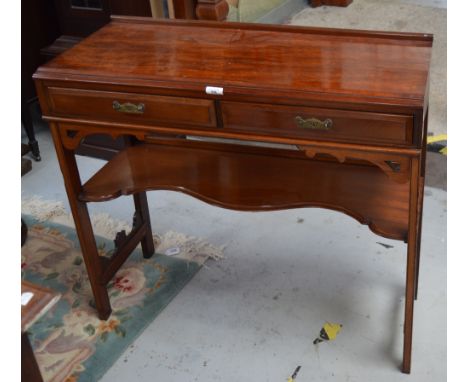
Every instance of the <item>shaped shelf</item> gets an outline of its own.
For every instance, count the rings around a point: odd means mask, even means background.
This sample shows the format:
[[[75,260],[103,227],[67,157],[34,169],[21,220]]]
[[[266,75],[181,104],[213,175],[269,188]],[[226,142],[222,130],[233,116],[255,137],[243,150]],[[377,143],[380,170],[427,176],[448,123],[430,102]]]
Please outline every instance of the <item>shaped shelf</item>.
[[[273,210],[306,207],[321,207],[343,212],[366,224],[377,234],[394,239],[405,240],[407,231],[409,183],[394,182],[378,167],[366,164],[339,163],[331,160],[317,160],[308,158],[301,152],[267,148],[251,148],[229,149],[203,146],[187,147],[176,144],[140,144],[126,149],[118,154],[84,184],[80,199],[87,202],[100,202],[148,190],[172,190],[186,193],[211,204],[235,210]]]

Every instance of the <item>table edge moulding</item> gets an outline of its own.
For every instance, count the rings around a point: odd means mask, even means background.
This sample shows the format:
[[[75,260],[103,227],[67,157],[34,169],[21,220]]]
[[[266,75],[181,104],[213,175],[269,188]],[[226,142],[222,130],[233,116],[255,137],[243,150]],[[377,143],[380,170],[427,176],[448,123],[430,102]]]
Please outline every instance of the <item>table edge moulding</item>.
[[[418,289],[428,107],[428,80],[433,36],[426,34],[365,31],[288,26],[114,17],[111,22],[69,50],[38,69],[34,76],[43,116],[49,123],[95,301],[99,318],[107,319],[112,311],[106,286],[137,245],[141,243],[144,257],[152,257],[154,250],[146,190],[170,190],[183,192],[212,204],[231,209],[256,211],[306,207],[322,207],[346,213],[379,235],[407,242],[403,372],[410,373],[414,304]],[[116,236],[114,252],[110,258],[99,257],[86,203],[111,200],[122,195],[133,195],[135,209],[133,230]],[[83,185],[76,162],[75,151],[85,137],[94,134],[107,134],[115,138],[123,135],[127,145]]]

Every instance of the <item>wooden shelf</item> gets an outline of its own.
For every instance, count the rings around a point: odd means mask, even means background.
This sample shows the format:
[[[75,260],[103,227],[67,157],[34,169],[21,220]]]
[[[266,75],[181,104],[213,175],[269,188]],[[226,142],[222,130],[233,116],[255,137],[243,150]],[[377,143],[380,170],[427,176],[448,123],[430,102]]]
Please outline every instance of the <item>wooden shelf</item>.
[[[83,187],[80,199],[87,202],[105,201],[147,190],[170,190],[183,192],[214,205],[237,210],[272,210],[305,207],[323,207],[343,212],[368,225],[376,233],[391,238],[405,240],[407,231],[409,183],[395,183],[376,166],[353,164],[342,164],[332,161],[320,161],[307,158],[300,152],[279,149],[255,148],[255,152],[247,147],[235,146],[228,152],[224,144],[222,151],[202,143],[189,148],[175,142],[174,145],[160,144],[143,144],[130,147],[119,153],[91,178]]]

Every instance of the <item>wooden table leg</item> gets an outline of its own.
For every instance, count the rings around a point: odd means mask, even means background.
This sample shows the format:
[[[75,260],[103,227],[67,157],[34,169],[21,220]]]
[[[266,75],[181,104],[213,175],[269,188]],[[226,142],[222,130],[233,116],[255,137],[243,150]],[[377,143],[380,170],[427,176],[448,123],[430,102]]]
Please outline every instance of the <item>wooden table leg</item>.
[[[405,305],[404,336],[404,346],[402,372],[409,374],[411,369],[412,336],[413,328],[413,318],[415,294],[415,283],[418,234],[418,206],[419,184],[419,170],[420,158],[414,158],[411,162],[410,197],[409,221],[407,247],[407,259],[406,282]]]
[[[139,223],[145,226],[146,231],[145,235],[141,241],[142,250],[144,258],[151,258],[155,251],[153,238],[149,211],[147,199],[146,192],[141,192],[133,195],[135,210],[136,217],[138,222],[134,222],[134,228],[136,228]],[[123,137],[125,146],[131,146],[137,144],[138,141],[132,136],[127,135]]]
[[[415,300],[417,299],[418,295],[419,278],[420,258],[421,247],[422,225],[423,210],[424,188],[425,181],[427,146],[427,139],[423,143],[421,160],[420,167],[420,176],[418,194],[418,214],[417,237],[417,251],[416,255],[415,278]],[[424,121],[424,131],[423,136],[426,137],[427,136],[428,124],[429,106],[426,110]]]
[[[147,199],[146,192],[142,192],[133,195],[136,214],[138,214],[141,222],[146,226],[146,233],[144,237],[141,241],[142,250],[144,258],[149,258],[153,255],[155,251],[151,225],[149,212]]]
[[[98,252],[92,227],[86,203],[79,200],[79,194],[81,190],[81,182],[75,158],[74,151],[66,149],[63,145],[59,134],[57,124],[51,122],[50,126],[61,170],[63,174],[64,182],[76,228],[76,230],[94,297],[95,303],[99,318],[104,320],[109,317],[111,310],[106,284],[103,280],[103,267]]]
[[[418,294],[419,277],[420,259],[421,247],[422,225],[423,206],[424,186],[424,178],[420,177],[418,196],[417,229],[416,250],[415,273],[415,294],[414,299],[417,300]]]

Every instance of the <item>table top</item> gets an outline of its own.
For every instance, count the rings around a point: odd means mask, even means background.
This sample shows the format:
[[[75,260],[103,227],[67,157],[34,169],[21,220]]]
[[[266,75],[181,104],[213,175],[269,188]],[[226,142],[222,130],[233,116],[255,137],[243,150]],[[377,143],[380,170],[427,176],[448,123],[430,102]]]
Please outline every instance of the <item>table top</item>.
[[[195,21],[157,21],[140,18],[114,18],[114,20],[79,44],[42,67],[36,74],[36,78],[86,81],[168,88],[181,88],[204,94],[206,85],[224,87],[224,95],[254,94],[260,96],[275,92],[280,97],[323,99],[328,97],[346,102],[376,103],[420,107],[425,103],[431,54],[432,35],[361,31],[285,26],[233,23],[215,23]]]

